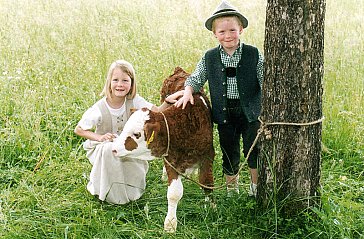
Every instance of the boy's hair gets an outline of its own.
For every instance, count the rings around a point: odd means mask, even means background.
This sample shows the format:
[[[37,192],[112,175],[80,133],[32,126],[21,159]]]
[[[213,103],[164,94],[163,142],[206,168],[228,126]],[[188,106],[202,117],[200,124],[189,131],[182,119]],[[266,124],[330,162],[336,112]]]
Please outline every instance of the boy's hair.
[[[128,75],[131,79],[131,88],[130,90],[126,96],[127,99],[132,99],[134,98],[136,94],[137,88],[135,77],[135,71],[132,65],[128,62],[124,60],[117,60],[111,64],[109,68],[105,83],[101,96],[105,96],[110,99],[111,97],[111,84],[113,71],[117,68],[118,68]]]
[[[226,18],[235,18],[237,22],[238,22],[241,27],[243,27],[243,24],[238,16],[234,15],[225,15],[214,19],[212,22],[212,27],[211,31],[214,32],[215,32],[216,25],[215,27],[216,20],[220,19],[219,20]]]

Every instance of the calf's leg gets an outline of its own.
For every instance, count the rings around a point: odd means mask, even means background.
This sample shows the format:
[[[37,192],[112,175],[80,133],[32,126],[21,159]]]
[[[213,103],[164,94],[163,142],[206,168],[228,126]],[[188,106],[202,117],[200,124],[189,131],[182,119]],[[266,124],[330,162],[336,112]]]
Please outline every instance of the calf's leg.
[[[213,162],[211,159],[207,158],[200,162],[200,169],[199,182],[204,185],[211,187],[215,186],[214,185],[213,168]],[[212,191],[212,189],[203,188],[206,194],[206,195],[210,194]]]
[[[213,160],[209,158],[207,158],[200,163],[200,171],[199,182],[204,185],[211,187],[215,186],[214,185],[213,168]],[[215,208],[216,206],[212,193],[213,190],[211,189],[203,188],[205,193],[205,203],[208,204],[210,204],[210,207]],[[208,205],[205,205],[205,206],[206,207]]]
[[[161,180],[163,181],[167,181],[167,176],[168,178],[166,168],[164,165],[163,167]]]
[[[164,229],[166,232],[173,233],[176,231],[177,225],[177,218],[176,214],[178,202],[182,198],[183,194],[183,185],[180,176],[177,176],[177,179],[172,179],[169,186],[168,187],[167,193],[168,205],[168,210],[167,215],[164,222]]]

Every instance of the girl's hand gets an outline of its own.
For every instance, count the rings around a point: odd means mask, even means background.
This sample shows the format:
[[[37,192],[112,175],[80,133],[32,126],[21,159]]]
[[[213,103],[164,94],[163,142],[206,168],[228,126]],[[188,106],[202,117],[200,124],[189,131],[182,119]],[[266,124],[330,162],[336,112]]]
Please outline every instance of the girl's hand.
[[[185,90],[182,90],[178,91],[172,94],[165,98],[165,102],[169,104],[174,104],[178,101],[176,100],[181,97],[182,95],[183,97],[184,91]]]
[[[114,138],[115,138],[117,137],[113,134],[111,133],[107,133],[103,135],[100,135],[100,138],[97,140],[100,142],[108,141],[112,142]]]

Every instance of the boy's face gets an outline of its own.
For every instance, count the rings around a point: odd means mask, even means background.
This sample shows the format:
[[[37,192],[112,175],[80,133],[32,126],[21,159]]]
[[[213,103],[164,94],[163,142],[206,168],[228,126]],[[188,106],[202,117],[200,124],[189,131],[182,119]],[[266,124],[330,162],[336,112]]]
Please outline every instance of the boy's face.
[[[235,17],[222,17],[214,20],[214,30],[213,32],[215,36],[218,40],[226,52],[230,52],[235,50],[238,46],[239,42],[239,37],[242,32],[243,32],[243,28],[239,22]]]

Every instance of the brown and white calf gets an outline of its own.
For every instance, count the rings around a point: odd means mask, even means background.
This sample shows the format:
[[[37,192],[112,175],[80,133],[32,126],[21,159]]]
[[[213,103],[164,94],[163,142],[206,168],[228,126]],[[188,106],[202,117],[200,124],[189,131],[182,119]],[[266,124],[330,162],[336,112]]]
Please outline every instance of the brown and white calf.
[[[213,162],[214,156],[212,123],[209,103],[205,100],[201,93],[194,94],[194,105],[188,104],[186,108],[184,109],[171,106],[161,113],[152,111],[145,109],[139,110],[133,113],[127,122],[120,136],[114,140],[113,150],[116,156],[137,158],[145,160],[150,160],[158,157],[162,157],[166,154],[165,158],[173,167],[166,163],[165,166],[168,178],[168,187],[167,191],[168,209],[164,224],[165,231],[170,232],[175,232],[177,227],[177,218],[176,214],[178,202],[182,198],[183,192],[183,188],[181,177],[177,172],[184,173],[188,170],[195,167],[199,168],[199,182],[204,185],[212,187],[214,183],[213,174]],[[205,193],[209,195],[212,190],[204,188]]]

